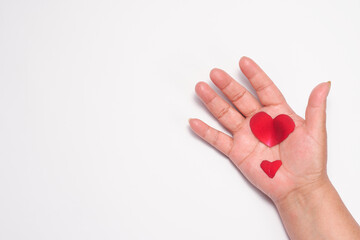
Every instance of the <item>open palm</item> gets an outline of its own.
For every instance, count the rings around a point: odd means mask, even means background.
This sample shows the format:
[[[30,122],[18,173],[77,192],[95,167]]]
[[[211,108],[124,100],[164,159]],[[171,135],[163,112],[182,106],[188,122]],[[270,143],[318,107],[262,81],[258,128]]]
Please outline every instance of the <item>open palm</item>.
[[[249,58],[243,56],[239,63],[241,70],[251,83],[257,94],[260,102],[247,90],[221,69],[213,69],[210,74],[211,81],[221,90],[237,109],[234,108],[212,90],[208,84],[200,81],[196,86],[196,92],[209,110],[218,120],[227,129],[232,133],[232,137],[213,128],[198,119],[190,119],[190,125],[193,131],[231,159],[248,180],[275,201],[280,200],[296,189],[303,188],[309,185],[316,184],[327,178],[326,173],[326,133],[325,120],[326,98],[330,88],[330,83],[321,83],[311,93],[306,111],[306,116],[305,120],[294,113],[288,105],[280,91],[256,63]],[[252,116],[262,110],[274,118],[280,114],[288,114],[295,123],[295,130],[281,143],[270,148],[258,140],[251,131],[249,123]],[[260,167],[260,163],[264,160],[273,161],[282,160],[282,165],[273,179],[269,178]]]

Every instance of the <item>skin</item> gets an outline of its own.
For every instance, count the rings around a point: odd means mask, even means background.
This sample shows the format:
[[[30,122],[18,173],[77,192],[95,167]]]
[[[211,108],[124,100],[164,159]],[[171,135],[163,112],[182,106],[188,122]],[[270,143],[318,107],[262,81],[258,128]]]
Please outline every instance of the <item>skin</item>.
[[[248,79],[258,95],[259,101],[247,90],[224,71],[216,68],[211,70],[210,77],[212,81],[234,105],[236,109],[229,104],[223,99],[205,82],[198,82],[194,90],[209,110],[232,135],[232,137],[211,127],[199,119],[190,119],[189,124],[193,131],[203,139],[228,157],[250,182],[272,199],[278,210],[288,234],[291,239],[340,239],[360,239],[360,228],[346,208],[328,178],[326,171],[327,152],[326,131],[326,99],[330,90],[331,82],[322,83],[315,87],[310,95],[304,119],[299,116],[290,108],[282,94],[272,81],[254,61],[247,57],[242,57],[239,62],[240,69]],[[249,124],[251,117],[259,111],[264,111],[273,118],[280,114],[287,114],[295,121],[295,130],[281,143],[270,148],[259,141],[252,133]],[[264,160],[274,161],[281,160],[282,164],[273,179],[269,178],[260,167],[260,163]]]

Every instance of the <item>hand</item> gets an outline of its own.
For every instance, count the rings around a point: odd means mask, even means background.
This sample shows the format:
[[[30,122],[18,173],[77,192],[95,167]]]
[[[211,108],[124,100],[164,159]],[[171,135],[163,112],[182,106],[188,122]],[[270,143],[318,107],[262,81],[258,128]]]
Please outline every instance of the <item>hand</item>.
[[[243,174],[257,187],[271,198],[275,203],[288,234],[291,239],[360,239],[360,228],[343,203],[341,199],[327,177],[326,168],[327,153],[326,132],[326,99],[330,89],[330,82],[319,84],[311,93],[305,115],[305,120],[295,114],[286,102],[282,94],[265,73],[251,59],[243,57],[239,63],[241,69],[256,91],[260,102],[243,87],[222,70],[213,68],[209,76],[214,83],[227,97],[237,109],[235,109],[220,97],[205,83],[201,82],[196,85],[196,92],[213,115],[232,133],[232,137],[210,127],[200,120],[196,119],[190,119],[190,125],[193,131],[231,159]],[[280,114],[288,114],[295,123],[295,129],[283,142],[270,148],[259,141],[253,134],[250,128],[249,123],[252,116],[262,110],[274,118]],[[261,170],[260,163],[264,160],[273,161],[281,159],[282,163],[274,178],[270,178]]]
[[[326,99],[330,89],[330,82],[321,83],[312,91],[308,103],[305,120],[299,116],[289,107],[280,91],[256,63],[247,57],[242,57],[239,63],[240,68],[256,91],[260,102],[247,90],[221,69],[213,69],[210,73],[210,77],[214,84],[221,90],[237,109],[234,108],[212,90],[209,85],[204,82],[199,82],[196,86],[196,92],[209,110],[218,120],[221,124],[231,132],[232,137],[209,126],[200,120],[196,119],[190,119],[190,126],[195,133],[231,159],[248,180],[267,195],[276,203],[287,197],[292,192],[319,186],[328,181],[326,170],[327,149],[326,136]],[[274,118],[280,114],[288,114],[295,123],[295,129],[283,142],[270,148],[258,140],[253,134],[248,123],[252,116],[262,110]],[[272,161],[281,160],[282,164],[273,179],[269,178],[260,167],[260,163],[264,160]]]

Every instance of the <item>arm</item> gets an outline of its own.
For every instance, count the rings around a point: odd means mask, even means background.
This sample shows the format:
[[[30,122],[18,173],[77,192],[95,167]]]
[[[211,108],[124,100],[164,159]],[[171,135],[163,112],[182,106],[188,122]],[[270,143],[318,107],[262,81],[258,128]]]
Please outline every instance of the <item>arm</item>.
[[[285,198],[280,201],[276,202],[276,206],[279,212],[284,225],[291,239],[336,239],[349,240],[360,239],[360,230],[359,226],[353,218],[343,203],[340,197],[328,179],[323,182],[319,185],[312,186],[308,186],[298,191],[292,192]]]

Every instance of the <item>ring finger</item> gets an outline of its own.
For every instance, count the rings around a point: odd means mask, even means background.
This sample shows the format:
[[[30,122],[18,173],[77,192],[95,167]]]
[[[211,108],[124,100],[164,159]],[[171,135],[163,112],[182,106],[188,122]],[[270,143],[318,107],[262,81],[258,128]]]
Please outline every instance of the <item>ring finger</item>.
[[[200,82],[196,85],[195,90],[197,94],[204,103],[209,110],[218,120],[223,126],[233,133],[240,129],[242,123],[244,119],[244,117],[227,102],[223,99],[217,94],[215,92],[206,82]]]

